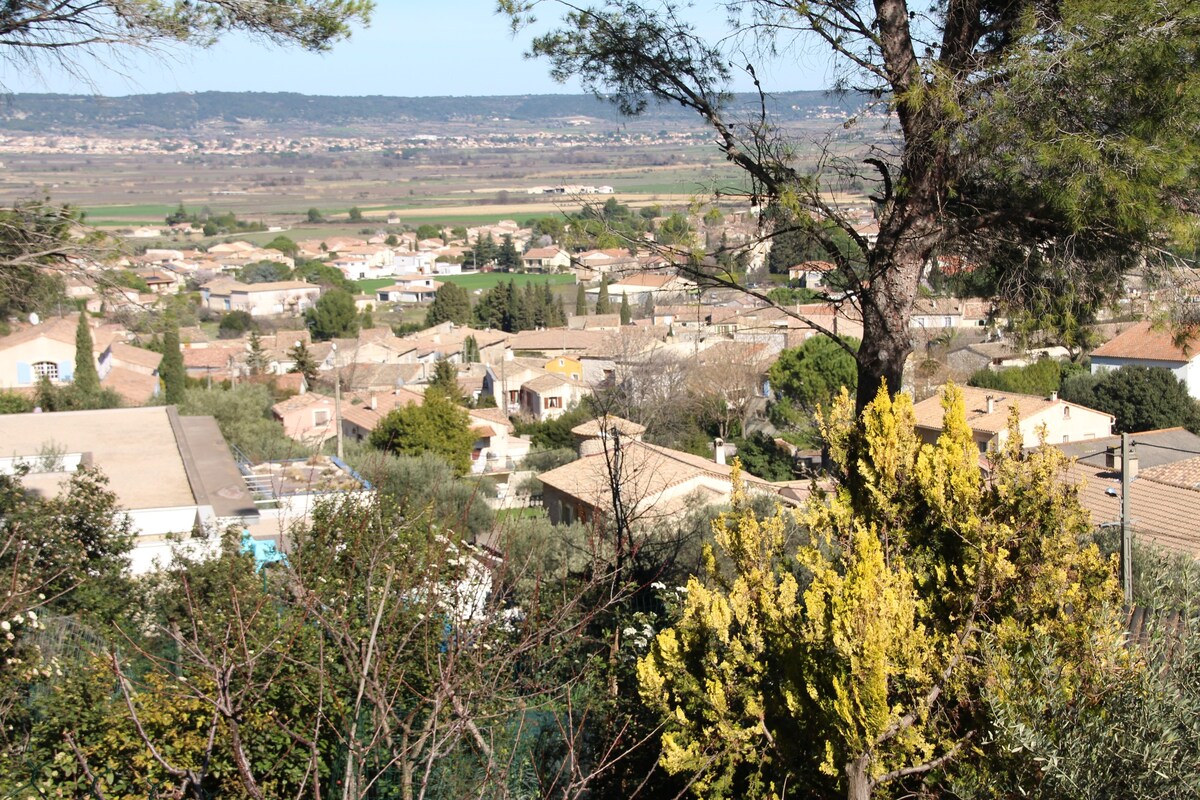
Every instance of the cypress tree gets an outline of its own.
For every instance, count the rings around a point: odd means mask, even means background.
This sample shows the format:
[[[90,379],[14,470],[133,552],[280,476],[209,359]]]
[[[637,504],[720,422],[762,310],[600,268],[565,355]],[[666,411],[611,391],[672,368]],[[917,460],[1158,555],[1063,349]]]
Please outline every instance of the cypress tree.
[[[183,401],[186,382],[186,372],[181,351],[178,327],[174,324],[170,324],[164,334],[163,339],[163,356],[160,366],[160,376],[163,382],[165,391],[165,399],[168,405],[177,405]]]
[[[74,385],[78,393],[84,396],[92,396],[100,391],[100,381],[93,351],[93,341],[87,319],[86,312],[81,312],[79,319],[75,344],[76,348],[75,363],[73,378]]]
[[[632,321],[632,312],[627,293],[622,293],[622,299],[619,311],[620,315],[620,325],[629,325]]]
[[[585,288],[583,284],[579,283],[577,287],[575,310],[575,316],[581,316],[587,315],[588,311]]]
[[[606,277],[601,279],[601,282],[595,308],[595,314],[599,315],[611,313],[611,307],[608,290],[608,281]]]

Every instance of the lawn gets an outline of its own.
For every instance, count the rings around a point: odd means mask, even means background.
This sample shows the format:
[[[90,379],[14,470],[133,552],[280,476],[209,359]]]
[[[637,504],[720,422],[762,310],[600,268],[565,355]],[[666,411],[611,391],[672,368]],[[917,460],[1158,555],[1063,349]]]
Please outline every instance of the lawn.
[[[547,510],[543,507],[539,506],[531,506],[533,507],[511,508],[507,508],[499,509],[496,513],[496,523],[498,526],[508,522],[514,522],[520,520],[529,519],[548,518]]]
[[[436,280],[455,283],[469,290],[490,289],[502,282],[506,283],[511,280],[515,281],[518,287],[523,287],[527,284],[532,283],[539,285],[548,283],[552,286],[574,285],[576,281],[574,274],[524,274],[497,272],[488,273],[466,273],[458,275],[435,276]]]
[[[380,278],[376,279],[361,280],[356,282],[361,294],[372,294],[380,288],[392,285],[396,282],[394,278]]]
[[[512,280],[521,288],[530,283],[538,284],[549,283],[552,287],[571,286],[575,285],[575,276],[571,274],[526,274],[497,272],[483,273],[472,272],[458,275],[434,275],[436,281],[456,283],[471,291],[491,289],[500,283]],[[356,281],[361,293],[370,294],[380,288],[395,283],[394,278],[382,278]]]

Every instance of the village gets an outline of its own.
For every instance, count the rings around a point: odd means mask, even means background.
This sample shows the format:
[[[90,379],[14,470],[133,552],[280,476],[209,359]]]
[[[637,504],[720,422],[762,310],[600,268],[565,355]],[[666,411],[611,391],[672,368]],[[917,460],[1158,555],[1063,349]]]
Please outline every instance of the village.
[[[423,404],[426,390],[450,371],[470,432],[466,476],[486,476],[494,508],[538,508],[554,524],[612,517],[611,486],[621,483],[642,524],[670,517],[688,504],[728,502],[732,461],[741,452],[744,477],[753,489],[795,506],[826,484],[822,443],[811,422],[814,396],[790,413],[785,362],[811,339],[857,341],[863,329],[851,295],[830,285],[834,265],[818,260],[787,264],[767,287],[741,292],[689,273],[648,235],[643,245],[570,251],[549,236],[509,219],[477,227],[410,230],[392,226],[369,236],[338,236],[261,246],[233,237],[205,246],[149,247],[105,264],[79,262],[64,276],[65,299],[79,309],[16,321],[0,342],[0,390],[36,400],[39,384],[71,385],[81,326],[87,326],[100,386],[118,395],[122,408],[0,418],[9,471],[53,446],[105,468],[139,527],[136,569],[166,563],[172,539],[197,526],[238,527],[283,553],[288,549],[287,533],[321,492],[370,487],[343,455],[346,444],[363,449],[393,411]],[[942,428],[941,389],[948,380],[963,386],[969,421],[982,458],[1003,445],[1013,413],[1026,446],[1056,446],[1078,459],[1069,474],[1098,525],[1119,524],[1121,475],[1114,414],[1060,397],[1057,384],[1041,394],[1007,390],[978,376],[1073,365],[1090,356],[1091,374],[1130,366],[1164,368],[1200,398],[1200,365],[1155,318],[1155,294],[1138,284],[1097,316],[1086,352],[1019,330],[998,298],[938,295],[931,285],[967,270],[961,258],[930,265],[931,284],[911,316],[915,350],[905,377],[921,435],[933,443]],[[1134,432],[1141,467],[1131,485],[1137,535],[1181,552],[1200,553],[1200,542],[1188,520],[1199,511],[1189,476],[1200,462],[1200,438],[1179,424]],[[182,313],[177,342],[189,385],[217,393],[255,384],[270,389],[269,417],[291,447],[256,453],[253,442],[221,439],[214,424],[165,406],[161,320]],[[745,246],[741,269],[766,276],[772,240],[756,238],[753,217],[735,214],[691,218],[688,246],[718,239]],[[485,322],[480,309],[493,289],[468,291],[454,281],[483,279],[503,291],[507,279],[524,283],[505,303],[526,302],[540,279],[539,310],[521,325],[502,315]],[[548,449],[529,435],[561,418],[570,422],[572,456],[534,457]],[[337,331],[312,326],[314,313],[335,293],[347,304]],[[145,494],[145,469],[178,482],[176,506]],[[280,478],[290,467],[314,460],[340,480]],[[186,239],[199,228],[183,221],[153,233]],[[155,424],[175,446],[148,448],[143,436]],[[509,250],[509,262],[479,256],[483,244]],[[858,211],[862,235],[874,235],[866,208]],[[312,280],[295,278],[297,264],[309,264]],[[619,467],[611,459],[614,442],[624,450]],[[205,449],[211,458],[190,458],[190,448]]]

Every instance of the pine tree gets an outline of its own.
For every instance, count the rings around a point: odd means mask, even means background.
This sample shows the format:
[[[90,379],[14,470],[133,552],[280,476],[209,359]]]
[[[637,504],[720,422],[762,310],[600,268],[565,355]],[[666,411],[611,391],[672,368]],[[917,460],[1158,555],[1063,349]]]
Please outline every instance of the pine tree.
[[[181,350],[178,327],[174,324],[169,324],[163,336],[163,356],[160,366],[160,376],[164,385],[165,398],[167,405],[177,405],[183,401],[186,384],[186,371]]]
[[[585,316],[588,312],[588,307],[585,288],[580,282],[577,286],[575,309],[575,316]]]
[[[511,234],[506,234],[503,238],[502,243],[499,248],[497,256],[497,263],[500,268],[506,271],[513,271],[518,269],[521,265],[520,255],[515,247]]]
[[[293,360],[293,365],[289,372],[302,374],[310,386],[316,382],[318,374],[318,365],[303,341],[299,341],[289,352],[289,357]]]
[[[602,278],[595,307],[595,314],[599,315],[611,313],[611,306],[609,298],[608,285],[608,281],[606,277]]]
[[[265,373],[269,367],[269,359],[263,349],[262,345],[261,338],[257,331],[251,331],[248,340],[249,352],[247,358],[247,367],[251,375],[260,375]]]
[[[75,342],[76,350],[73,382],[76,390],[80,395],[89,396],[100,391],[100,382],[93,350],[93,341],[87,319],[87,312],[81,312],[79,319]]]
[[[620,321],[621,325],[629,325],[632,321],[632,312],[627,293],[622,293],[622,298],[619,311],[620,315]]]
[[[427,312],[425,323],[427,328],[448,321],[461,325],[467,325],[471,319],[471,303],[468,291],[460,285],[450,282],[445,282],[436,291],[434,299]],[[490,324],[485,327],[500,327]]]
[[[427,388],[427,394],[431,391],[438,392],[456,403],[462,403],[462,392],[458,382],[458,368],[445,357],[438,359],[435,365],[435,369]]]

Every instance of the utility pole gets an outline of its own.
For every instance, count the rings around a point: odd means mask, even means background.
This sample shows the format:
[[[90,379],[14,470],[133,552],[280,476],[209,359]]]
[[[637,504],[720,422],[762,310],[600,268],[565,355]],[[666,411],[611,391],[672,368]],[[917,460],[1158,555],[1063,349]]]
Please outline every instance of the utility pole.
[[[337,449],[337,457],[340,461],[344,459],[343,442],[343,435],[341,413],[340,368],[337,352],[337,346],[335,342],[331,347],[334,361],[335,371],[335,422]]]
[[[1130,506],[1131,485],[1133,477],[1131,466],[1132,444],[1128,433],[1121,433],[1121,514],[1120,518],[1121,542],[1121,579],[1124,595],[1124,601],[1127,607],[1132,609],[1133,601],[1132,554],[1132,539]]]

